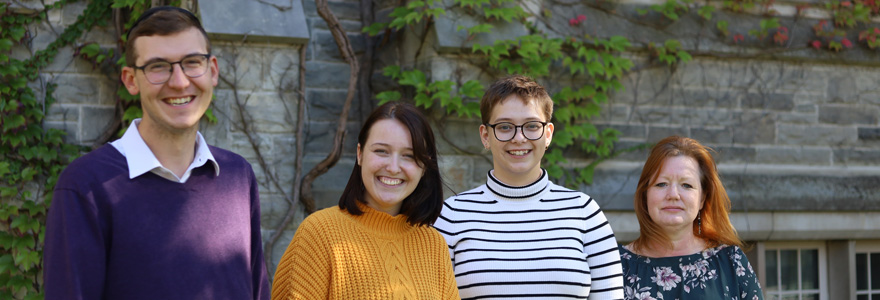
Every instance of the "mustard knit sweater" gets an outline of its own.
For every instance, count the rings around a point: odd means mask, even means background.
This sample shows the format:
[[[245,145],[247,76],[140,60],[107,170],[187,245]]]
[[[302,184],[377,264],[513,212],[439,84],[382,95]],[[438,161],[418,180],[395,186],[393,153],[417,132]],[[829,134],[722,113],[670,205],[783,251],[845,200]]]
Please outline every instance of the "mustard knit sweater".
[[[360,204],[363,214],[356,217],[337,207],[326,208],[311,215],[302,222],[278,265],[272,290],[272,300],[300,299],[460,299],[447,246],[444,239],[434,228],[426,226],[417,227],[409,225],[403,215],[393,217]]]

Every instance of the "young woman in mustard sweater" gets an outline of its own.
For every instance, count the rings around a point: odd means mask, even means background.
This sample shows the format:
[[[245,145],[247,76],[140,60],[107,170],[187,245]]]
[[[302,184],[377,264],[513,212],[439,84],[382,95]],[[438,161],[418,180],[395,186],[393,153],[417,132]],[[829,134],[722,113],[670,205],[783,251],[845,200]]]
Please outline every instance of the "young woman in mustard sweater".
[[[423,115],[411,104],[392,102],[379,107],[370,114],[358,136],[357,161],[337,207],[326,208],[311,215],[302,222],[278,265],[272,290],[272,299],[460,299],[447,246],[442,236],[431,225],[438,217],[442,208],[442,185],[437,160],[437,152],[432,131]]]

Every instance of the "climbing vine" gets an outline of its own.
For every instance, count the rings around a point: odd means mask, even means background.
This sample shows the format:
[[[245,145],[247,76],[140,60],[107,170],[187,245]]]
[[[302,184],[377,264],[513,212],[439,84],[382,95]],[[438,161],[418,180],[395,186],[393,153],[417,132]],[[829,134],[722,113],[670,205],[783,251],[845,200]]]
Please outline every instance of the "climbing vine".
[[[607,103],[610,94],[622,90],[621,80],[632,70],[660,66],[673,68],[678,64],[690,61],[695,54],[707,54],[686,49],[679,40],[671,39],[661,42],[639,42],[634,44],[622,36],[599,38],[588,35],[555,37],[562,31],[548,32],[529,18],[538,15],[524,10],[528,5],[512,0],[457,0],[449,7],[438,1],[423,1],[408,1],[405,5],[394,8],[387,21],[367,24],[362,31],[371,35],[388,35],[406,30],[430,27],[437,18],[445,17],[446,11],[464,11],[477,22],[471,26],[458,26],[457,31],[467,33],[466,42],[473,42],[478,34],[493,35],[496,26],[526,24],[528,34],[508,39],[499,39],[488,45],[474,43],[462,48],[479,56],[471,61],[488,65],[487,72],[491,78],[508,74],[523,74],[542,79],[568,74],[565,84],[554,89],[555,111],[553,121],[557,128],[553,141],[554,147],[545,156],[545,166],[552,177],[561,180],[571,187],[592,183],[593,170],[598,163],[621,153],[642,148],[647,145],[626,149],[614,149],[620,132],[612,128],[601,129],[590,121],[599,114],[603,103]],[[792,31],[780,21],[773,0],[727,0],[723,1],[665,0],[636,10],[639,16],[655,14],[667,20],[666,26],[692,13],[713,29],[718,39],[733,45],[789,48],[793,47],[825,49],[837,52],[854,47],[850,31],[859,26],[863,27],[857,34],[859,41],[872,50],[879,46],[880,27],[869,27],[872,17],[878,15],[878,0],[833,1],[823,4],[801,5],[797,7],[798,18],[806,8],[823,9],[830,14],[830,20],[817,20],[810,43],[805,45],[790,45]],[[397,82],[399,88],[378,93],[376,97],[380,102],[400,100],[405,98],[426,109],[437,107],[452,115],[471,118],[479,115],[478,100],[484,88],[478,80],[459,82],[455,79],[430,78],[415,65],[391,65],[383,68],[383,74]],[[748,29],[731,29],[727,20],[716,18],[720,11],[730,14],[756,14],[763,18]],[[590,161],[587,165],[570,163],[566,159],[571,150],[586,154]],[[589,21],[584,14],[576,14],[567,23],[573,27],[582,26]],[[612,14],[619,14],[603,6],[605,1],[594,1],[583,5]],[[640,53],[650,58],[645,66],[636,66],[629,56]],[[545,8],[538,17],[553,18],[551,11]],[[643,20],[630,20],[641,25]]]
[[[136,17],[150,6],[150,0],[90,0],[84,11],[51,42],[43,49],[32,49],[33,28],[42,23],[48,23],[48,14],[78,0],[63,0],[35,9],[21,9],[9,3],[0,3],[0,92],[0,183],[0,274],[0,299],[42,299],[42,258],[46,216],[55,183],[65,166],[88,148],[64,142],[65,131],[44,126],[46,114],[55,101],[56,84],[40,76],[45,68],[57,58],[61,48],[70,47],[74,49],[74,59],[82,59],[97,68],[107,64],[124,65],[120,50],[106,49],[94,42],[85,42],[78,40],[87,32],[96,27],[108,27],[115,10],[130,16],[123,29],[128,28]],[[119,92],[120,101],[130,107],[135,97]],[[13,50],[24,50],[31,55],[13,55]],[[118,72],[109,75],[118,79]]]

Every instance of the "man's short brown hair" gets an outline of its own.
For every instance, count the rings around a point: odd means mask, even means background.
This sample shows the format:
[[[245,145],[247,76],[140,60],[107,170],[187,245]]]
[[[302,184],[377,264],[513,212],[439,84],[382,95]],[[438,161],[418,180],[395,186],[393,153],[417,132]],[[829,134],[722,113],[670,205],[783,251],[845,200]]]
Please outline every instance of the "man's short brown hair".
[[[553,111],[553,101],[543,87],[531,78],[523,75],[514,75],[499,80],[492,84],[483,95],[480,104],[481,119],[483,124],[489,124],[492,110],[497,105],[512,95],[516,95],[522,101],[527,104],[534,102],[540,108],[542,108],[545,122],[550,122]]]
[[[184,9],[172,6],[162,6],[152,8],[144,12],[129,30],[127,36],[127,40],[125,44],[125,53],[126,65],[135,67],[136,63],[137,55],[134,43],[137,37],[158,35],[163,36],[175,34],[194,27],[200,31],[205,39],[208,53],[211,53],[211,44],[206,32],[202,26],[198,18],[190,12]]]

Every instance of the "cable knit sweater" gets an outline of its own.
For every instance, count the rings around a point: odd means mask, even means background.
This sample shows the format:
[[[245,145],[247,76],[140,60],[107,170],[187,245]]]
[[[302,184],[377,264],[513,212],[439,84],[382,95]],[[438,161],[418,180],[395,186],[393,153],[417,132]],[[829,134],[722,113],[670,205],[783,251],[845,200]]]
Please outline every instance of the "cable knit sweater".
[[[272,295],[273,300],[296,299],[459,299],[458,293],[448,251],[442,236],[433,227],[423,226],[418,227],[407,224],[404,214],[394,217],[360,204],[363,215],[355,216],[337,207],[326,208],[311,215],[302,222],[282,258],[275,273]]]
[[[490,171],[486,184],[447,199],[440,217],[434,225],[447,241],[462,299],[623,299],[623,281],[619,254],[615,237],[609,224],[595,200],[580,192],[561,187],[549,181],[546,170],[538,181],[522,187],[508,186],[496,179]]]

